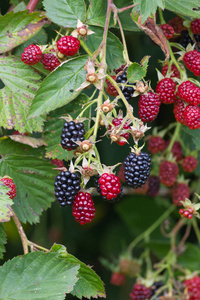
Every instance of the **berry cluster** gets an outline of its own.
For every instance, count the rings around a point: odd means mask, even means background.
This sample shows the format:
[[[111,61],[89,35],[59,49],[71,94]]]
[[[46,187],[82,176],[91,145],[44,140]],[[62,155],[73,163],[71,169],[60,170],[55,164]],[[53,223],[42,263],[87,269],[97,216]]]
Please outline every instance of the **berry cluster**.
[[[185,183],[177,182],[173,185],[172,190],[172,200],[175,206],[182,206],[182,203],[179,201],[185,201],[186,198],[189,198],[190,194],[190,190],[187,184]]]
[[[97,192],[101,194],[102,198],[106,201],[108,201],[111,203],[120,200],[123,195],[122,193],[122,189],[119,177],[113,174],[104,173],[100,176],[98,176],[96,180]]]
[[[76,37],[70,36],[62,36],[57,42],[57,47],[58,51],[66,56],[74,56],[78,51],[80,47],[80,42]]]
[[[91,197],[91,195],[90,193],[78,192],[80,193],[76,194],[74,200],[72,204],[72,213],[75,218],[76,221],[83,225],[87,223],[90,223],[95,216],[95,208],[94,203]]]
[[[117,97],[118,95],[118,93],[114,86],[112,85],[108,79],[106,79],[106,83],[107,85],[105,89],[108,94],[112,96]],[[111,76],[115,81],[116,81],[116,76]]]
[[[166,23],[166,24],[159,25],[160,28],[162,29],[163,33],[168,40],[172,38],[174,34],[174,30],[173,27]]]
[[[131,152],[126,158],[123,164],[124,168],[124,174],[125,180],[127,184],[135,189],[144,185],[148,178],[150,174],[151,160],[151,159],[148,153],[142,152],[141,152],[137,154],[133,152]]]
[[[194,216],[193,215],[194,212],[192,208],[187,208],[183,209],[183,208],[179,210],[179,214],[183,217],[188,218],[186,219],[190,219]]]
[[[146,300],[150,299],[152,295],[152,291],[151,288],[149,288],[142,284],[136,284],[138,283],[134,284],[133,289],[130,294],[130,299],[133,300]]]
[[[200,278],[199,276],[195,276],[190,279],[188,279],[184,281],[185,289],[185,293],[189,298],[187,299],[194,300],[199,300],[200,298]]]
[[[120,85],[120,89],[121,89],[124,96],[127,100],[130,100],[134,92],[134,88],[132,83],[128,82],[127,81],[127,69],[125,69],[122,73],[117,76],[116,81],[118,83],[122,85]]]
[[[80,122],[69,121],[66,121],[62,130],[61,141],[61,146],[65,149],[69,151],[76,149],[78,146],[77,141],[81,141],[80,142],[84,141],[84,136],[85,132],[84,128],[84,124]]]
[[[156,88],[156,92],[159,96],[160,101],[165,104],[170,104],[175,102],[176,97],[175,93],[176,87],[176,85],[172,78],[165,78],[161,80],[160,80],[157,85]]]
[[[43,64],[45,68],[46,69],[50,71],[53,71],[56,67],[60,65],[60,61],[58,59],[55,55],[51,53],[46,53],[48,54],[43,54],[41,61],[42,65]]]
[[[191,50],[193,51],[186,52],[184,56],[183,57],[183,61],[185,65],[190,71],[194,73],[194,75],[199,76],[200,74],[200,53],[196,50]]]
[[[161,103],[160,99],[158,94],[152,92],[148,92],[148,93],[141,95],[139,99],[139,111],[138,111],[140,119],[144,122],[152,122],[157,117]]]
[[[69,171],[62,171],[55,179],[55,184],[54,182],[55,190],[55,195],[56,199],[59,203],[60,206],[72,205],[72,204],[77,193],[79,192],[80,188],[80,178],[78,174],[76,173],[72,173]]]
[[[41,51],[39,46],[31,44],[32,45],[30,45],[24,49],[24,51],[21,56],[21,60],[26,64],[30,65],[34,65],[39,62],[42,58],[42,51]]]
[[[166,64],[162,67],[162,70],[161,71],[163,76],[165,76],[169,73],[171,73],[170,76],[170,78],[180,78],[180,73],[176,66],[177,65],[172,64],[169,70],[169,66],[170,65]]]

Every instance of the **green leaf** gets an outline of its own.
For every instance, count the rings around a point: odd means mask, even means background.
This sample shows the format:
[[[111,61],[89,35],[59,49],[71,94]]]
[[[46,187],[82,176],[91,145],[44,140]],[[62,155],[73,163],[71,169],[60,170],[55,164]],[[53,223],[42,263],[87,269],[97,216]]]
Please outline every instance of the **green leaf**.
[[[12,212],[11,207],[14,203],[7,194],[7,193],[9,190],[9,189],[4,183],[0,181],[0,222],[7,222],[9,221],[11,216],[12,216]],[[7,176],[6,172],[3,176],[6,174]]]
[[[200,150],[200,129],[193,130],[188,128],[189,127],[184,126],[183,129],[185,132],[189,134],[192,138],[192,140],[195,145],[196,149]]]
[[[106,59],[108,67],[111,69],[115,69],[119,68],[123,63],[124,65],[123,50],[123,46],[117,36],[110,32],[108,32],[107,43]],[[98,48],[102,41],[103,35],[103,29],[92,26],[88,27],[95,32],[94,33],[94,34],[88,36],[86,42],[85,42],[88,48],[93,52]]]
[[[180,1],[172,0],[165,0],[166,5],[166,9],[167,9],[176,13],[177,14],[179,14],[191,17],[192,18],[200,18],[199,4],[199,0],[193,0],[187,1],[189,0],[178,0]]]
[[[51,112],[47,118],[47,122],[45,123],[44,134],[48,145],[46,149],[47,150],[46,155],[46,157],[54,159],[54,158],[67,160],[71,159],[72,155],[73,155],[73,151],[68,151],[62,148],[60,143],[61,139],[62,130],[64,122],[64,120],[59,118],[62,116],[66,114],[70,114],[70,116],[74,119],[81,113],[83,104],[88,102],[89,97],[85,94],[80,94],[79,96],[67,105],[61,108],[60,108],[53,112]],[[88,117],[88,114],[84,114],[84,117]]]
[[[133,83],[137,80],[139,81],[144,77],[145,77],[147,71],[146,68],[135,62],[133,63],[128,67],[127,74],[127,78],[129,82]]]
[[[92,0],[91,2],[90,0],[90,5],[87,13],[87,17],[88,21],[87,24],[92,25],[103,27],[105,26],[106,13],[107,9],[107,3],[106,1],[98,0]],[[121,22],[121,24],[124,30],[137,31],[139,31],[139,28],[137,26],[130,17],[131,9],[129,9],[119,14],[119,18]],[[114,4],[119,8],[125,7],[130,5],[133,4],[133,0],[123,0],[125,1],[119,0],[114,0]],[[118,24],[114,25],[113,19],[113,15],[112,13],[109,26],[112,27],[117,27],[118,29]]]
[[[4,224],[0,224],[0,259],[4,258],[3,257],[3,252],[4,254],[5,250],[4,244],[6,244],[6,236],[5,229],[3,225]]]
[[[21,60],[15,57],[0,56],[0,78],[3,82],[5,86],[3,89],[0,89],[0,126],[3,126],[5,128],[10,129],[14,128],[22,132],[42,131],[43,120],[42,118],[38,118],[30,120],[27,120],[27,117],[31,104],[39,85],[40,76],[32,69],[28,66],[24,64]]]
[[[58,259],[58,254],[52,253],[44,253],[39,251],[26,254],[26,255],[13,258],[0,267],[0,299],[27,300],[39,299],[46,300],[65,300],[65,293],[70,293],[78,280],[77,276],[79,266],[67,262],[63,259]]]
[[[141,14],[141,23],[144,23],[150,15],[151,16],[155,16],[156,11],[159,6],[162,9],[166,8],[165,7],[165,0],[137,0],[133,2],[137,7]]]
[[[51,251],[59,253],[60,257],[65,257],[65,261],[70,263],[72,264],[76,264],[80,265],[80,268],[77,276],[78,276],[79,280],[78,281],[75,285],[73,290],[71,293],[75,296],[80,299],[83,297],[90,299],[92,297],[104,297],[105,299],[105,292],[104,285],[102,281],[96,273],[89,267],[72,255],[67,253],[65,247],[61,245],[54,244],[51,250]]]
[[[55,23],[61,26],[65,27],[69,27],[76,28],[77,26],[77,21],[78,19],[84,22],[85,20],[86,9],[85,5],[84,0],[75,0],[77,1],[71,0],[59,0],[55,1],[49,0],[44,0],[43,3],[45,9],[47,13],[47,16]]]
[[[42,115],[51,111],[57,108],[65,105],[74,99],[80,93],[75,90],[85,81],[86,77],[86,72],[84,69],[85,64],[89,56],[81,56],[69,60],[64,63],[60,66],[53,72],[49,76],[45,78],[36,95],[31,106],[29,118]]]
[[[191,271],[199,270],[200,268],[200,247],[197,246],[189,243],[185,244],[186,248],[184,252],[178,257],[178,264],[181,264],[184,269],[188,269]]]
[[[31,37],[37,33],[47,21],[39,12],[28,13],[28,11],[21,11],[23,12],[18,12],[16,13],[10,12],[1,17],[0,18],[0,53],[3,53],[10,50],[26,41]]]
[[[44,160],[34,157],[30,156],[8,155],[1,160],[0,165],[0,175],[2,176],[6,174],[12,178],[16,185],[17,195],[14,199],[15,205],[14,203],[13,208],[17,214],[19,218],[23,223],[27,222],[31,223],[35,223],[39,221],[39,217],[43,210],[47,209],[55,199],[53,194],[54,184],[54,179],[58,173],[57,171],[53,170],[53,166],[48,162]]]

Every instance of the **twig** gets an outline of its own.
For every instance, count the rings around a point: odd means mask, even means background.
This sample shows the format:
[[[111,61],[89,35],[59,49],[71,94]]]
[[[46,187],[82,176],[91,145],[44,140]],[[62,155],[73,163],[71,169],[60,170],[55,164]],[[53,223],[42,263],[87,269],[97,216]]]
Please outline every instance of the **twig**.
[[[26,9],[30,10],[28,11],[30,12],[34,11],[39,1],[40,0],[30,0],[26,8]]]
[[[133,5],[129,5],[129,6],[118,9],[118,13],[120,13],[132,8],[136,6],[135,4],[131,4]]]
[[[11,209],[12,211],[13,216],[12,214],[12,216],[17,228],[21,239],[24,252],[24,254],[27,254],[28,252],[28,240],[23,228],[18,218],[13,209]]]

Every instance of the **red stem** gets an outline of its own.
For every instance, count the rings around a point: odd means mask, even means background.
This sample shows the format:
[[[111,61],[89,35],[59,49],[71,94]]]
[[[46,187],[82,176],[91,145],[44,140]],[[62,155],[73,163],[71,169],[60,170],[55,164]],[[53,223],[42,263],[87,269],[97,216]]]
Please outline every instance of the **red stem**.
[[[124,7],[120,9],[118,9],[118,13],[120,13],[124,11],[134,7],[135,5],[136,4],[131,4],[133,5],[130,5],[126,7]]]
[[[30,0],[26,8],[26,9],[30,10],[28,11],[30,12],[34,11],[39,1],[40,0]]]

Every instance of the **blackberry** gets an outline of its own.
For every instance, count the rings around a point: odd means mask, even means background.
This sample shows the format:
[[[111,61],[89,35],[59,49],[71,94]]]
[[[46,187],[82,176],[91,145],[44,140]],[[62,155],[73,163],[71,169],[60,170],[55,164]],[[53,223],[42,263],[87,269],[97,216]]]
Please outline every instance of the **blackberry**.
[[[80,42],[76,37],[70,36],[62,36],[57,42],[57,48],[59,52],[67,56],[74,56],[78,51],[80,46]]]
[[[198,161],[195,157],[191,156],[186,156],[183,160],[181,164],[184,171],[187,172],[192,172],[196,169],[198,162]]]
[[[68,122],[66,121],[62,130],[61,141],[61,146],[65,149],[69,151],[76,149],[78,146],[79,145],[74,142],[79,141],[81,142],[84,141],[84,136],[85,132],[84,128],[84,124],[78,122],[76,123],[73,121]]]
[[[116,81],[118,83],[129,85],[130,86],[126,86],[124,87],[120,86],[120,90],[121,89],[123,94],[126,99],[126,100],[130,100],[134,92],[134,90],[133,83],[127,82],[127,69],[125,69],[123,73],[117,76]]]
[[[7,193],[7,194],[10,198],[11,199],[13,200],[16,196],[16,186],[12,179],[13,178],[11,178],[7,176],[6,176],[2,178],[1,177],[0,181],[4,183],[3,184],[7,186],[7,188],[8,186],[10,190]]]
[[[151,161],[150,155],[144,152],[140,152],[140,154],[136,154],[132,151],[126,158],[123,164],[124,168],[124,173],[125,179],[127,184],[135,189],[144,185],[149,176],[150,173]]]
[[[79,175],[76,173],[72,173],[69,171],[62,171],[55,179],[54,188],[55,186],[55,195],[56,199],[59,203],[60,207],[61,206],[71,205],[75,197],[79,191],[80,189],[80,183],[81,181]]]
[[[104,200],[109,202],[112,203],[119,201],[122,197],[123,196],[121,184],[119,179],[120,178],[113,174],[104,173],[100,176],[99,174],[95,180],[95,184],[97,189],[97,192],[100,193],[103,199]]]
[[[159,177],[155,175],[151,175],[148,179],[148,188],[147,195],[149,196],[153,196],[151,197],[157,196],[160,188],[160,181]]]
[[[145,285],[139,284],[135,283],[137,284],[134,284],[133,289],[129,295],[130,295],[130,299],[133,300],[147,300],[151,298],[152,294],[151,288],[146,287]]]
[[[95,216],[95,208],[93,200],[91,197],[91,194],[86,192],[79,192],[75,197],[75,198],[72,205],[72,213],[75,218],[76,221],[83,225],[87,223],[90,223]]]
[[[156,296],[155,300],[159,299],[161,298],[159,297],[164,295],[164,292],[158,293],[158,290],[164,285],[162,281],[157,281],[159,282],[155,282],[151,287],[152,292],[152,296],[153,296],[157,295]]]
[[[186,30],[185,30],[181,32],[181,36],[179,37],[177,42],[183,46],[185,49],[189,43],[192,45],[194,44],[194,42],[191,38],[188,31]],[[195,34],[193,35],[194,37],[194,41],[195,39],[196,43],[199,43],[200,41],[200,35]]]

